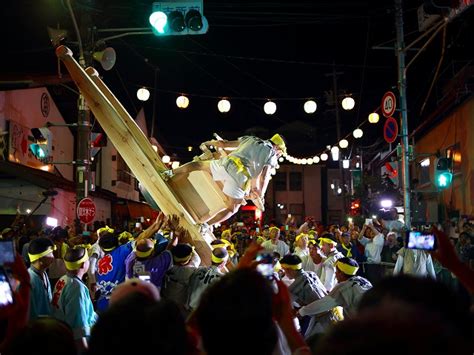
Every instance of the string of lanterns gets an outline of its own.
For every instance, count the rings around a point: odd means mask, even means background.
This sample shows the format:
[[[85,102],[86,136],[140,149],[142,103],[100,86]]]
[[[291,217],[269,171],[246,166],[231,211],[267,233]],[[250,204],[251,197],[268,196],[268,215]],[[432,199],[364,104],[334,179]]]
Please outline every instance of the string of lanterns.
[[[228,113],[231,108],[231,104],[228,97],[222,97],[217,103],[217,107],[220,113]],[[304,111],[308,114],[312,114],[316,112],[318,105],[314,99],[306,99],[303,106]],[[273,115],[277,110],[277,106],[275,102],[269,99],[264,103],[263,108],[264,112],[268,115]],[[189,98],[183,94],[177,97],[176,102],[177,107],[181,109],[185,109],[189,106],[190,102]],[[146,87],[142,87],[137,90],[137,98],[141,101],[147,101],[150,97],[150,92]],[[351,110],[355,107],[355,102],[353,98],[347,95],[342,101],[342,107],[346,110]]]
[[[282,162],[286,159],[288,162],[299,165],[308,165],[317,164],[321,161],[324,162],[328,160],[329,156],[327,152],[331,154],[333,161],[339,160],[340,149],[346,149],[350,145],[347,139],[350,135],[349,133],[345,138],[341,139],[337,145],[329,146],[321,154],[303,158],[299,158],[286,154],[278,160]],[[219,112],[226,113],[230,111],[231,107],[231,103],[227,97],[223,97],[218,101],[217,106]],[[302,107],[307,114],[314,114],[318,108],[316,101],[311,99],[307,99]],[[349,111],[355,107],[355,101],[351,96],[347,96],[341,101],[341,105],[344,110]],[[263,107],[264,112],[269,115],[273,115],[277,109],[276,103],[271,100],[267,100]],[[177,107],[181,109],[186,109],[190,102],[188,97],[184,95],[179,95],[176,100]],[[149,90],[145,87],[141,87],[137,92],[137,98],[142,101],[147,101],[150,96]],[[362,138],[364,132],[360,127],[367,121],[363,121],[351,134],[356,139]],[[368,115],[368,122],[372,124],[378,123],[380,118],[378,113],[377,114],[376,110]],[[343,168],[349,168],[350,162],[348,159],[343,159]],[[172,163],[179,164],[179,162],[168,162],[166,163]],[[167,157],[166,155],[164,161]]]

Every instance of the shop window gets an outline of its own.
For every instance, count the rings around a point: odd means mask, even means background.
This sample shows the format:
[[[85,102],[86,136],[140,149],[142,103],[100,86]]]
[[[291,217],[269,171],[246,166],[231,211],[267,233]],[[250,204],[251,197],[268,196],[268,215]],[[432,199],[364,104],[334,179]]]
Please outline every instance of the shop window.
[[[290,179],[290,191],[301,191],[302,189],[302,173],[300,172],[291,172],[289,173]]]
[[[286,172],[277,172],[273,178],[272,180],[273,180],[275,191],[286,191],[287,189],[287,176]]]

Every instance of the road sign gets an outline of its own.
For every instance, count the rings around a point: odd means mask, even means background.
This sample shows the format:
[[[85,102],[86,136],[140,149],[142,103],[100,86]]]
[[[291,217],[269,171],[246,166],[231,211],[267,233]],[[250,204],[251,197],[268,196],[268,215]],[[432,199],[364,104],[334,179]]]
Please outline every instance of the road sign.
[[[390,91],[385,93],[383,97],[381,106],[383,115],[388,118],[392,116],[394,114],[396,107],[396,98],[393,92]]]
[[[77,208],[77,216],[82,223],[87,224],[91,223],[94,219],[96,214],[96,208],[95,204],[93,200],[89,198],[84,198],[78,203]]]
[[[383,128],[384,135],[384,139],[385,139],[387,143],[392,143],[397,139],[398,133],[398,124],[396,120],[392,117],[388,117],[384,125],[384,130]]]

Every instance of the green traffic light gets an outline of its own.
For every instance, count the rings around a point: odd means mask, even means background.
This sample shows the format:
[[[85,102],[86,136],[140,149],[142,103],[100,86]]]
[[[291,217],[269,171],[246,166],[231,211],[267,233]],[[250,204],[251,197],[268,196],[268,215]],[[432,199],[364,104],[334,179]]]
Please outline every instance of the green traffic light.
[[[452,180],[452,173],[448,172],[444,172],[440,174],[439,173],[437,180],[437,184],[439,188],[445,188],[449,186],[451,184]]]
[[[150,23],[153,28],[160,34],[164,34],[165,32],[164,28],[166,27],[168,20],[167,16],[164,12],[160,11],[155,11],[150,15],[149,20]]]

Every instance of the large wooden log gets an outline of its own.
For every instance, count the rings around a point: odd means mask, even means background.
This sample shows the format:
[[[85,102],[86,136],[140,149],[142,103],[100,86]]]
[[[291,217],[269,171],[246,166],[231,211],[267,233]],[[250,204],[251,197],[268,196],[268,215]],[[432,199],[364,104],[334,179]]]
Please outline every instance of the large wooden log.
[[[114,145],[136,177],[157,203],[161,210],[167,215],[174,214],[179,216],[181,220],[181,225],[189,231],[193,239],[193,243],[204,264],[209,265],[211,261],[211,252],[210,243],[214,237],[210,234],[202,236],[197,225],[189,213],[182,205],[168,185],[161,177],[160,173],[164,171],[166,167],[154,151],[149,141],[134,121],[123,107],[103,83],[102,90],[75,60],[70,49],[64,46],[56,48],[56,54],[64,64],[84,97],[88,105],[101,125],[110,140]],[[89,70],[93,77],[95,72]]]

